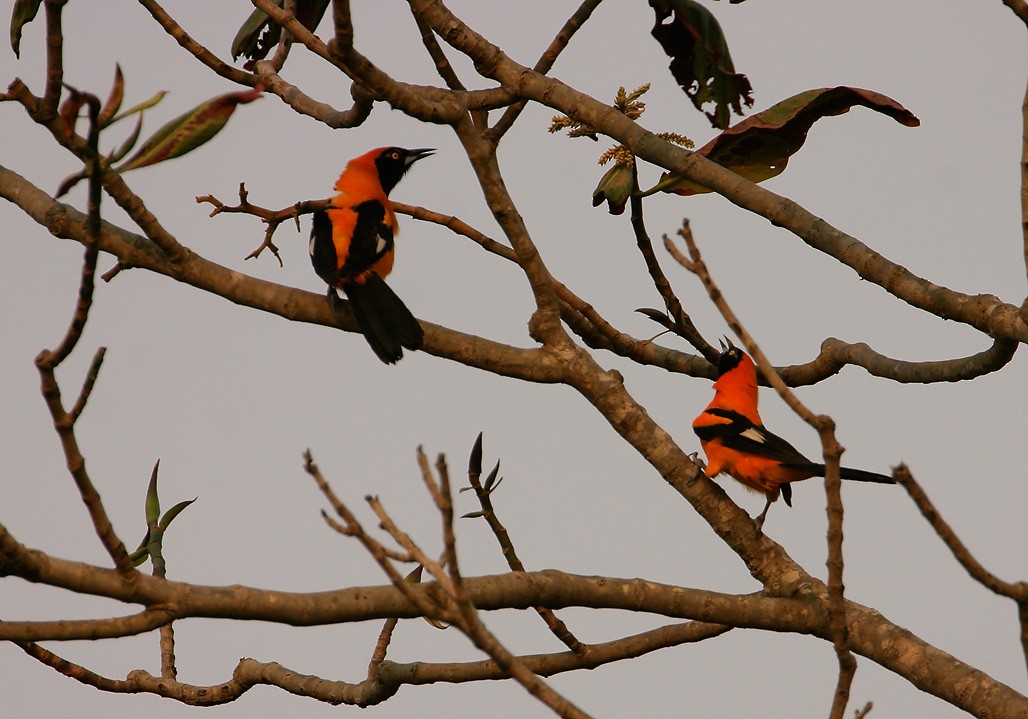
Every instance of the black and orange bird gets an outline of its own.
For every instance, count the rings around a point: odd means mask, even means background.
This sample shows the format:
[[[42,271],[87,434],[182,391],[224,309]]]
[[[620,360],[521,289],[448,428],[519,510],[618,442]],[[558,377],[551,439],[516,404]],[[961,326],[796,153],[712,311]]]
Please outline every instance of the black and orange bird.
[[[765,428],[757,411],[758,391],[756,367],[749,356],[729,341],[727,345],[723,342],[713,400],[693,422],[693,428],[707,457],[705,474],[711,478],[725,472],[748,488],[765,494],[768,502],[756,520],[760,527],[771,504],[781,495],[787,505],[791,506],[791,483],[812,477],[824,477],[825,465],[810,461],[789,443]],[[840,473],[842,479],[879,483],[894,484],[895,480],[890,476],[841,466]]]
[[[312,264],[317,275],[328,284],[330,301],[338,301],[336,290],[342,290],[349,301],[356,319],[369,345],[383,362],[391,365],[403,357],[403,349],[416,350],[422,346],[424,335],[423,329],[410,311],[383,280],[392,269],[398,224],[388,195],[415,162],[432,154],[434,149],[410,149],[387,147],[372,150],[349,161],[333,187],[337,192],[327,209],[313,213],[309,250]]]

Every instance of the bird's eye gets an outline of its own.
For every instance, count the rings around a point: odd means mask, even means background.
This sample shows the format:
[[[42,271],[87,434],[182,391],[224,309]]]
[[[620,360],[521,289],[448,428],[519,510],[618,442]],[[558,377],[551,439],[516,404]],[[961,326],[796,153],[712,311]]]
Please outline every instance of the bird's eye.
[[[394,160],[399,159],[399,154],[397,151],[393,151],[391,154],[391,158],[394,159]]]

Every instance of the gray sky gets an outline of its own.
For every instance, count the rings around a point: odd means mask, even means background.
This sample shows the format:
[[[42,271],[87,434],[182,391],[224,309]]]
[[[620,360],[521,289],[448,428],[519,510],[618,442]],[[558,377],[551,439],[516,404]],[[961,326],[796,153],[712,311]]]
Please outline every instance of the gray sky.
[[[170,578],[303,591],[385,582],[358,544],[331,533],[318,517],[324,502],[300,465],[308,446],[339,494],[374,524],[360,498],[373,492],[431,554],[439,551],[438,521],[419,479],[414,449],[446,453],[457,477],[477,432],[484,431],[487,464],[500,457],[505,481],[494,502],[526,565],[740,592],[759,589],[744,567],[680,498],[571,390],[501,379],[416,352],[392,368],[379,363],[361,337],[263,315],[137,269],[101,286],[82,344],[58,374],[66,397],[74,397],[95,347],[108,346],[107,360],[78,432],[90,472],[123,539],[131,545],[143,531],[142,501],[151,466],[160,457],[163,502],[200,497],[174,524],[165,545]],[[966,293],[991,293],[1017,305],[1025,293],[1019,224],[1020,105],[1025,83],[1024,28],[1001,2],[818,2],[710,4],[725,29],[737,67],[754,85],[755,112],[804,89],[846,84],[885,92],[920,117],[915,130],[862,108],[819,122],[785,173],[767,184],[917,274]],[[126,175],[131,186],[179,240],[214,262],[276,282],[322,292],[306,256],[306,231],[279,230],[284,268],[268,256],[244,262],[264,231],[254,217],[216,216],[192,198],[210,193],[231,204],[244,180],[254,203],[274,208],[327,195],[347,159],[379,145],[439,148],[406,176],[393,197],[456,216],[499,239],[459,146],[446,128],[422,125],[380,105],[361,129],[332,132],[268,96],[237,111],[225,133],[186,158]],[[1027,563],[1024,402],[1028,371],[1021,355],[999,374],[952,386],[898,386],[853,368],[799,395],[808,405],[835,418],[847,465],[883,472],[905,460],[972,551],[999,577],[1019,580]],[[645,204],[651,234],[673,233],[687,215],[711,269],[734,308],[777,365],[807,361],[830,335],[909,360],[961,357],[989,346],[978,333],[911,309],[786,233],[716,197],[658,196]],[[3,287],[0,463],[5,525],[24,543],[66,558],[106,564],[66,471],[31,359],[63,337],[77,290],[82,247],[57,240],[3,202]],[[1021,692],[1026,684],[1014,606],[968,581],[899,487],[845,486],[847,594]],[[683,716],[820,716],[828,711],[837,671],[831,647],[818,639],[738,630],[715,640],[552,680],[555,687],[595,716]],[[530,108],[500,147],[506,181],[551,271],[617,326],[641,338],[656,331],[634,308],[659,305],[634,245],[628,221],[590,207],[598,154],[610,144],[546,134],[551,110]],[[403,218],[393,288],[425,320],[526,346],[530,291],[514,268],[440,228]],[[235,89],[190,58],[132,3],[105,14],[86,3],[70,3],[65,14],[68,83],[104,95],[119,61],[126,73],[128,106],[166,88],[171,94],[145,118],[148,131],[210,96]],[[672,82],[645,3],[607,2],[575,38],[552,74],[606,102],[619,87],[652,83],[643,125],[687,134],[701,147],[714,133]],[[308,629],[197,620],[176,623],[179,679],[201,685],[222,682],[243,655],[328,678],[358,681],[363,673],[380,624]],[[151,696],[110,696],[76,684],[4,644],[0,649],[0,692],[10,716],[196,716],[198,711]],[[471,686],[406,687],[374,716],[548,716],[548,711],[511,681]],[[530,66],[578,3],[450,3],[459,16]],[[355,6],[357,47],[399,80],[438,83],[403,4]],[[600,363],[623,370],[629,389],[688,452],[699,449],[689,423],[711,397],[710,382],[642,368],[601,353]],[[77,167],[13,103],[0,105],[0,162],[49,190]],[[774,506],[765,530],[813,574],[825,576],[824,496],[816,480],[795,487],[794,507]],[[119,616],[132,608],[7,580],[0,582],[0,619]],[[875,717],[958,716],[958,711],[861,659],[850,711],[873,699]],[[50,646],[58,653],[118,679],[134,668],[160,669],[156,634],[131,639]],[[479,656],[462,636],[416,621],[400,624],[389,655],[397,661],[470,660]],[[248,5],[173,3],[167,9],[199,40],[224,57]],[[351,712],[262,687],[210,713],[217,717],[334,716]],[[298,48],[284,73],[319,99],[347,108],[349,82]],[[664,623],[660,618],[573,610],[560,613],[583,641],[602,641]],[[485,620],[515,652],[560,650],[534,614],[489,614]],[[458,540],[464,575],[504,572],[505,565],[482,521],[462,520]],[[15,75],[41,91],[43,23],[27,26],[20,61],[0,42],[4,85]],[[686,308],[709,339],[726,332],[696,279],[666,261],[664,265]],[[813,455],[818,439],[768,391],[761,408],[767,425]],[[764,501],[724,478],[728,493],[753,514]],[[104,218],[129,226],[109,200]],[[643,166],[642,183],[655,182],[660,170]],[[81,187],[68,200],[83,209]],[[466,493],[457,509],[475,509]]]

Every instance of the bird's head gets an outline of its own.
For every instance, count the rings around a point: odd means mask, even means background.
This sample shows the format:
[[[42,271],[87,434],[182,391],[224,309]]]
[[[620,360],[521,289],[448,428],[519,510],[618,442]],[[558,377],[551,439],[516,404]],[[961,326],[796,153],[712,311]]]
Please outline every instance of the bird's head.
[[[745,361],[752,364],[752,360],[740,349],[733,344],[730,339],[726,337],[719,341],[721,348],[721,354],[718,363],[718,377],[720,377],[738,366]]]
[[[433,148],[406,149],[398,147],[386,147],[368,153],[374,157],[374,163],[383,189],[387,195],[396,185],[411,166],[417,161],[434,153]]]

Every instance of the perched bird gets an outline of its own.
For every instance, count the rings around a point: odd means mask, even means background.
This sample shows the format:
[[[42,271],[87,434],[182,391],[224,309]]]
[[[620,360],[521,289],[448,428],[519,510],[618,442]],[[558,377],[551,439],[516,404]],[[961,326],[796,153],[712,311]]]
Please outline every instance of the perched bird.
[[[768,501],[756,521],[761,526],[771,504],[781,495],[787,505],[791,506],[791,482],[824,475],[826,465],[810,461],[790,444],[764,427],[757,410],[758,394],[756,367],[749,356],[729,342],[727,346],[722,342],[722,351],[718,365],[718,380],[714,383],[715,397],[692,424],[707,458],[705,473],[710,479],[724,472],[752,490],[763,492]],[[843,467],[839,471],[843,479],[870,482],[894,484],[896,480],[886,475]]]
[[[394,240],[399,227],[387,195],[415,162],[433,153],[433,149],[410,149],[387,147],[372,150],[350,161],[335,184],[336,195],[327,209],[313,214],[309,251],[313,267],[318,276],[328,284],[330,301],[338,301],[336,290],[342,290],[348,299],[361,330],[376,355],[385,363],[392,364],[403,357],[403,348],[414,350],[422,346],[424,334],[422,327],[406,306],[383,280],[392,269],[394,258]]]

